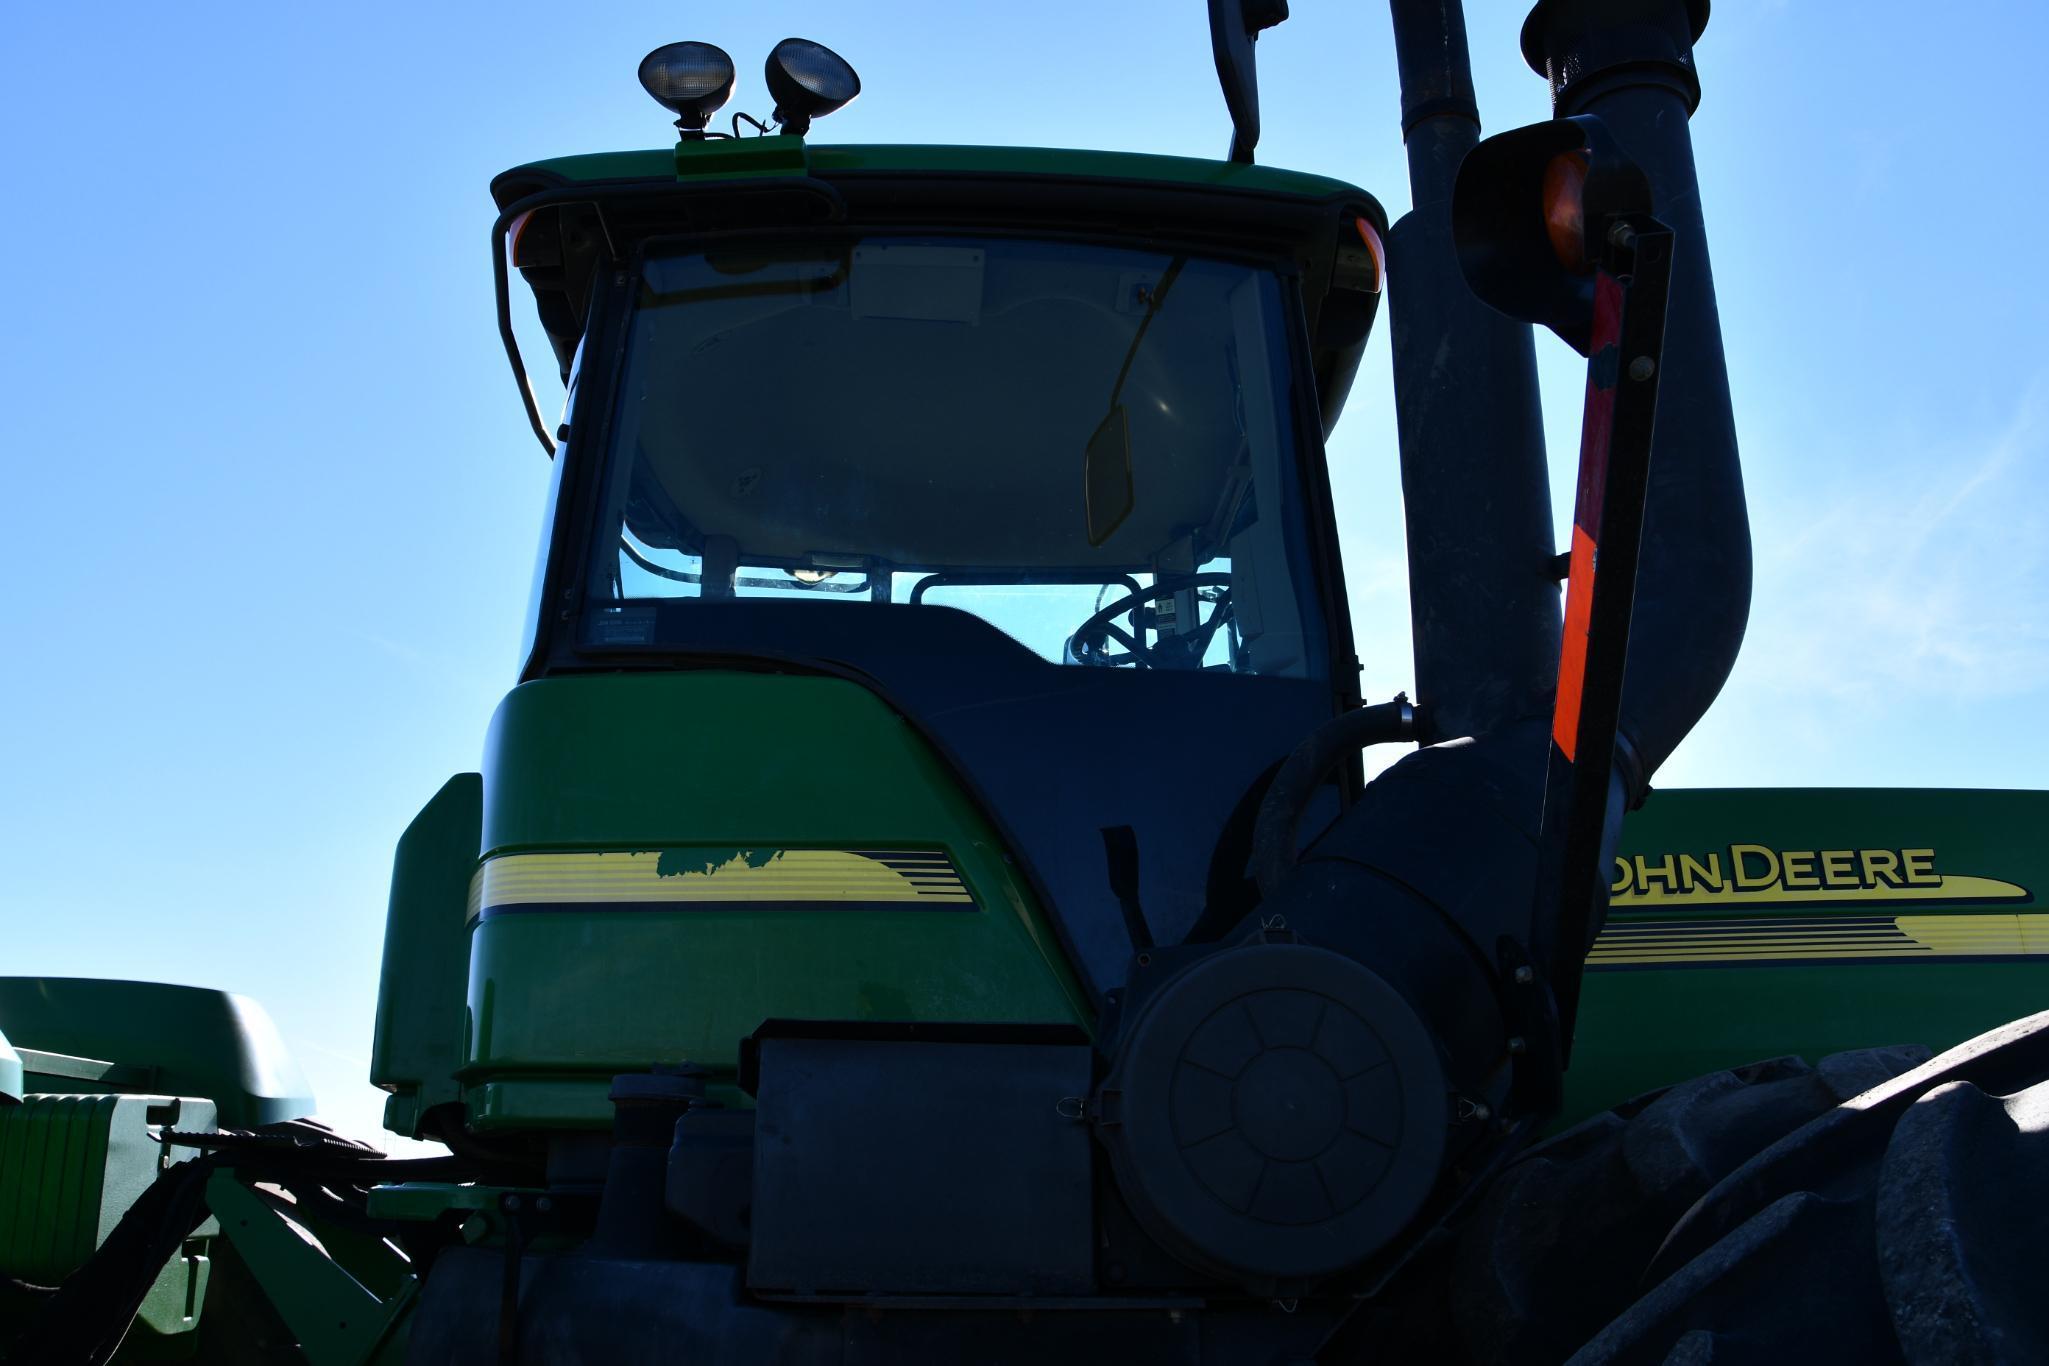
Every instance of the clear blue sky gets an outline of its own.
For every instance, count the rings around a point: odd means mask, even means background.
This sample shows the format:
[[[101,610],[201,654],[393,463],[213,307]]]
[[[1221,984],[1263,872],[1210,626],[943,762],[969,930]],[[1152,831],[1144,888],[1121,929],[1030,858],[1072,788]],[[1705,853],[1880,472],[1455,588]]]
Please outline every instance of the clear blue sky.
[[[380,1098],[363,1083],[392,842],[446,775],[476,766],[487,716],[512,679],[546,470],[514,398],[491,323],[488,178],[540,155],[666,143],[667,123],[633,80],[644,51],[683,36],[718,41],[740,60],[739,108],[765,114],[759,59],[789,32],[825,40],[857,63],[867,93],[815,131],[817,140],[1036,143],[1218,156],[1227,140],[1199,5],[806,4],[34,7],[15,12],[0,118],[10,190],[0,232],[10,272],[0,349],[16,403],[1,501],[0,972],[148,977],[229,986],[269,1005],[338,1124],[371,1130]],[[1966,6],[1928,24],[1926,5],[1722,1],[1698,54],[1708,95],[1694,123],[1759,549],[1752,634],[1725,698],[1662,775],[1667,784],[2041,785],[2049,780],[2049,332],[2036,241],[2048,213],[2039,76],[2049,17],[2021,0]],[[1398,213],[1407,205],[1385,10],[1370,0],[1296,0],[1294,18],[1260,43],[1268,161],[1356,180]],[[1375,345],[1331,452],[1370,693],[1410,685],[1405,583],[1385,346]],[[1521,4],[1475,3],[1468,17],[1484,116],[1493,131],[1547,116],[1546,90],[1516,56]],[[1544,381],[1561,510],[1579,414],[1576,359],[1547,341]]]

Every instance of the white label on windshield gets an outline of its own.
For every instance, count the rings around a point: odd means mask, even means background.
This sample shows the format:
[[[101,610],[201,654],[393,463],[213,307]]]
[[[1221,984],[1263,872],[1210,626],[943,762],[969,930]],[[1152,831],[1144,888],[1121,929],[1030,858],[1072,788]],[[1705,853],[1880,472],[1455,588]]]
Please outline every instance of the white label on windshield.
[[[982,298],[984,253],[981,249],[914,245],[863,245],[854,249],[851,272],[851,307],[854,318],[885,318],[974,324],[979,320]]]

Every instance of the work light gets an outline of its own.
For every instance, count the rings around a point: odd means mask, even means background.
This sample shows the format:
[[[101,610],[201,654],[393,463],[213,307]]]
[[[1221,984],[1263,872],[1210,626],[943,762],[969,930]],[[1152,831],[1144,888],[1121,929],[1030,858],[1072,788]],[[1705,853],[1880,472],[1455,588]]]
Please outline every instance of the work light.
[[[703,132],[711,115],[728,101],[735,85],[735,66],[727,52],[710,43],[687,41],[665,45],[649,53],[640,63],[638,75],[643,88],[659,103],[677,115],[676,126],[686,132]]]
[[[812,120],[842,108],[860,94],[860,80],[849,62],[820,43],[793,37],[778,43],[767,59],[765,74],[768,90],[775,103],[774,117],[783,132],[800,136],[808,130]]]

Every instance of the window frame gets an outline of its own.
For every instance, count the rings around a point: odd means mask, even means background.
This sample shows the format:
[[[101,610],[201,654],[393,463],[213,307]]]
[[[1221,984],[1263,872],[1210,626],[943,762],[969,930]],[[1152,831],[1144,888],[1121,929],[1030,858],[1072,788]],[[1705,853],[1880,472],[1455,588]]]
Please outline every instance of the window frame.
[[[1301,269],[1291,252],[1272,248],[1051,225],[882,221],[711,233],[650,235],[634,242],[629,259],[615,263],[603,287],[593,290],[576,411],[571,414],[569,436],[554,459],[570,463],[561,471],[564,487],[550,535],[541,611],[521,680],[598,670],[734,667],[738,661],[728,654],[711,655],[671,642],[624,646],[582,640],[587,567],[594,562],[596,521],[603,509],[607,469],[635,312],[632,299],[649,255],[699,252],[725,239],[843,239],[868,235],[997,238],[1061,242],[1221,261],[1265,272],[1276,279],[1283,374],[1279,403],[1288,416],[1301,523],[1299,551],[1318,607],[1304,615],[1303,626],[1320,633],[1326,659],[1309,676],[1329,682],[1338,708],[1357,704],[1358,665],[1350,629],[1317,397],[1314,391]],[[787,669],[793,661],[778,654],[774,666]]]

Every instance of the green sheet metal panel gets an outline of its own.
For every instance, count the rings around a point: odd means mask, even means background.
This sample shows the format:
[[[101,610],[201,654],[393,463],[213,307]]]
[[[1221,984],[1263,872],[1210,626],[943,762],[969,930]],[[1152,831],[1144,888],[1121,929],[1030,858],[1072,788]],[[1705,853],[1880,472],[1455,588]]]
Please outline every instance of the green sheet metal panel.
[[[606,1123],[605,1082],[613,1072],[684,1059],[729,1068],[737,1041],[766,1017],[1087,1021],[1050,929],[989,830],[924,743],[872,693],[841,680],[697,672],[551,679],[516,689],[494,723],[485,783],[482,840],[486,874],[470,884],[468,1008],[460,1067],[473,1122],[485,1127]],[[2049,1002],[2049,865],[2037,834],[2049,817],[2049,793],[1883,790],[1661,791],[1626,822],[1610,925],[1591,958],[1567,1110],[1580,1115],[1687,1076],[1768,1056],[1908,1042],[1942,1048]],[[849,897],[806,906],[747,882],[773,909],[728,892],[730,870],[753,876],[824,855],[944,860],[923,870],[957,878],[971,911]]]
[[[108,1162],[114,1124],[138,1108],[136,1099],[112,1095],[74,1096],[33,1094],[0,1115],[0,1269],[36,1284],[55,1284],[97,1248],[104,1205],[103,1190],[111,1174],[119,1184],[121,1161]]]
[[[523,685],[506,698],[493,724],[484,771],[483,868],[472,890],[465,1081],[478,1126],[607,1123],[604,1089],[612,1073],[685,1060],[730,1069],[740,1040],[768,1017],[1089,1023],[1089,1015],[1046,920],[985,822],[914,730],[865,687],[829,678],[691,672],[549,679]]]
[[[166,1148],[151,1135],[168,1126],[205,1132],[216,1128],[214,1105],[205,1099],[142,1095],[29,1093],[19,1104],[0,1109],[0,1272],[37,1285],[56,1285],[87,1259],[167,1164],[195,1156],[194,1150]],[[208,1273],[207,1242],[219,1229],[210,1219],[169,1260],[146,1295],[137,1320],[148,1335],[176,1336],[196,1328]]]
[[[16,1046],[100,1064],[90,1076],[73,1067],[30,1077],[28,1085],[38,1091],[89,1094],[112,1092],[198,1096],[212,1100],[225,1124],[244,1128],[312,1114],[311,1090],[265,1009],[252,999],[227,992],[172,984],[77,978],[0,977],[0,1023]]]
[[[288,1328],[307,1366],[381,1366],[406,1360],[407,1315],[418,1287],[417,1279],[393,1250],[377,1245],[382,1262],[376,1289],[352,1273],[347,1258],[332,1256],[334,1242],[348,1234],[311,1218],[304,1232],[246,1184],[233,1169],[223,1168],[208,1178],[206,1197],[268,1302]]]
[[[477,773],[451,778],[408,827],[397,847],[387,916],[370,1066],[370,1082],[392,1093],[386,1105],[385,1127],[415,1137],[425,1110],[461,1098],[454,1074],[462,1062],[469,936],[461,913],[478,860],[483,782]]]
[[[1568,1119],[1701,1072],[1784,1054],[1814,1058],[1845,1049],[1911,1042],[1939,1050],[2049,1004],[2049,793],[2030,791],[1841,789],[1661,790],[1626,820],[1611,887],[1611,917],[1590,958],[1568,1089]]]

